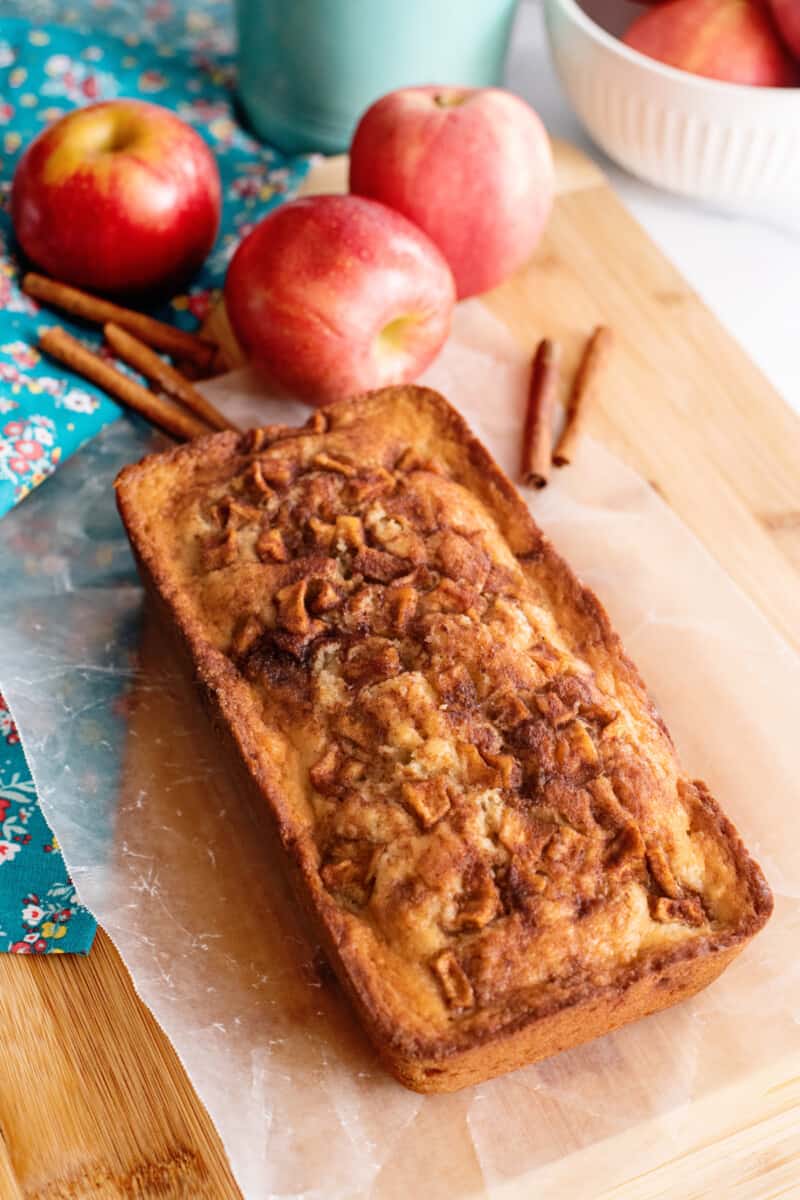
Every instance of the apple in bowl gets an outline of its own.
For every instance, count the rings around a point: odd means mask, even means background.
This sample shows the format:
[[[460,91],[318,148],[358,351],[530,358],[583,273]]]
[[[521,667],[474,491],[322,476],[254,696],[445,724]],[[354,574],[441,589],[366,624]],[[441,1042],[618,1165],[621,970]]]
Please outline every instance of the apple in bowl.
[[[786,44],[796,58],[800,59],[800,3],[796,0],[769,0],[770,7],[776,24]]]
[[[401,89],[384,95],[369,108],[359,122],[350,149],[350,191],[376,200],[404,214],[428,234],[451,264],[459,299],[493,288],[525,262],[535,248],[550,213],[554,196],[554,167],[548,135],[538,115],[522,99],[505,90],[426,86]]]
[[[401,215],[371,200],[355,196],[319,195],[288,202],[267,215],[239,246],[229,268],[225,285],[225,305],[235,335],[249,357],[297,395],[317,405],[378,387],[412,381],[435,358],[449,331],[455,296],[453,277],[443,257],[427,236]]]
[[[782,43],[764,0],[667,0],[649,8],[632,22],[623,39],[626,45],[665,64],[702,76],[727,82],[754,86],[787,87],[798,84],[798,70]],[[793,7],[799,1],[791,0]]]
[[[215,240],[220,218],[221,186],[215,159],[200,135],[168,109],[144,101],[121,99],[91,105],[69,113],[38,135],[21,156],[12,184],[11,213],[16,236],[25,254],[41,269],[64,282],[104,293],[146,292],[173,287],[189,278],[201,265]]]

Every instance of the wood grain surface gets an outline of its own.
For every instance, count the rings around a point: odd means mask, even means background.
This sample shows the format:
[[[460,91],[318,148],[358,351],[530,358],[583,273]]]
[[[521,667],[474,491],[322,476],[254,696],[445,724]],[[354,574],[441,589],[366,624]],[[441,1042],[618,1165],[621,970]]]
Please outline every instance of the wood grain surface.
[[[644,475],[793,645],[800,647],[800,422],[616,199],[598,169],[574,148],[561,143],[557,148],[559,196],[546,237],[528,266],[486,301],[528,348],[545,334],[563,341],[567,379],[589,329],[600,320],[614,325],[622,342],[603,401],[590,418],[591,431]],[[101,930],[90,958],[0,956],[0,1200],[225,1200],[239,1195],[215,1132],[165,1037],[139,999],[113,945]],[[800,1194],[800,1078],[775,1076],[754,1080],[698,1112],[682,1145],[652,1137],[646,1171],[641,1171],[641,1129],[614,1139],[593,1152],[585,1200],[687,1200],[723,1196],[728,1200],[769,1200]],[[602,1155],[615,1163],[631,1161],[631,1179],[611,1192],[603,1190]],[[339,190],[344,166],[332,159],[312,179],[315,190]],[[455,1179],[449,1196],[466,1194]],[[508,1185],[507,1195],[521,1195],[518,1185]]]

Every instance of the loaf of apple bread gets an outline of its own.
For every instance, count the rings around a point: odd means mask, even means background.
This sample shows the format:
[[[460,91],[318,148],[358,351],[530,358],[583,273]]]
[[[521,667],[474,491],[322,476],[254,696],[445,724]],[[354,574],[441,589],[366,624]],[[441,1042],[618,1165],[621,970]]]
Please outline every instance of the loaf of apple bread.
[[[280,839],[299,900],[369,1035],[390,1069],[408,1086],[423,1091],[452,1090],[574,1045],[688,996],[713,980],[770,915],[772,898],[761,872],[704,785],[682,774],[669,735],[599,603],[550,547],[515,490],[454,410],[435,392],[402,386],[317,411],[304,428],[273,427],[207,437],[124,469],[117,482],[118,503],[144,579],[187,656],[212,715],[220,744]]]

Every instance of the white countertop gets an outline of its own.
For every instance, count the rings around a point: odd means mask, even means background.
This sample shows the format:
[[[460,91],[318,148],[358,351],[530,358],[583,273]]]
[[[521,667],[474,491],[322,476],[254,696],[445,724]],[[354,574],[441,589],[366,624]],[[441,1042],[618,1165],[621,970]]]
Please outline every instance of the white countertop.
[[[796,230],[778,228],[752,219],[719,214],[641,182],[613,164],[587,137],[570,107],[557,78],[547,46],[540,0],[524,0],[516,22],[506,78],[509,87],[527,99],[538,111],[552,135],[568,139],[585,149],[602,167],[620,198],[689,282],[755,360],[788,402],[800,413],[800,213]]]

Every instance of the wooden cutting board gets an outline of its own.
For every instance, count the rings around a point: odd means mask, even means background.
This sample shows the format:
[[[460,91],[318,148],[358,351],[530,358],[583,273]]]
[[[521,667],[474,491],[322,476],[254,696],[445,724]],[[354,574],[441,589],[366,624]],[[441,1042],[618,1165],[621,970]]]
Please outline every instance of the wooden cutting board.
[[[648,479],[792,645],[800,649],[800,422],[616,199],[600,170],[572,146],[558,144],[558,199],[548,232],[530,265],[486,300],[522,343],[531,349],[544,332],[563,341],[567,378],[589,330],[599,320],[616,326],[624,341],[615,370],[625,385],[606,395],[590,419],[592,432]],[[116,950],[102,930],[89,959],[0,957],[0,1200],[206,1200],[239,1196],[217,1136],[164,1035],[138,1000]],[[800,1077],[765,1075],[693,1112],[692,1129],[683,1145],[653,1143],[646,1155],[635,1151],[636,1129],[606,1147],[617,1163],[631,1162],[630,1179],[612,1192],[618,1200],[691,1200],[714,1195],[739,1200],[800,1195]],[[315,190],[339,190],[343,164],[334,160],[319,167],[312,181]],[[587,1200],[606,1194],[600,1152],[587,1165]],[[467,1195],[469,1185],[453,1180],[452,1195]],[[507,1189],[509,1195],[524,1195],[523,1184]]]

